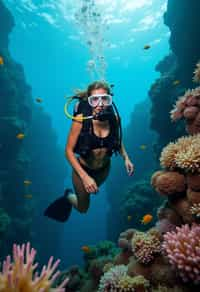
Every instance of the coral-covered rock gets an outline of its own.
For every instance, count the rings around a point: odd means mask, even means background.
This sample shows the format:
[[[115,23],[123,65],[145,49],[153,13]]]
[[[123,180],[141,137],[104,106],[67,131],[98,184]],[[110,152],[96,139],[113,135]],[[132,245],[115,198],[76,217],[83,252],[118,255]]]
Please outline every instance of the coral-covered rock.
[[[187,197],[189,201],[191,204],[200,203],[200,190],[199,192],[191,190],[189,187],[187,190]]]
[[[189,106],[184,110],[183,115],[186,119],[195,119],[196,116],[199,111],[199,108],[195,106]]]
[[[177,193],[181,193],[185,191],[186,187],[185,179],[184,175],[174,171],[168,172],[166,171],[159,175],[155,180],[155,187],[157,192],[158,192],[162,195],[173,195]]]
[[[173,209],[169,207],[170,206],[166,204],[166,206],[161,206],[158,210],[157,215],[160,220],[165,219],[166,219],[172,224],[177,225],[181,225],[182,221],[180,216]]]
[[[114,258],[114,264],[117,265],[128,265],[129,261],[130,258],[133,254],[131,250],[125,250],[127,251],[123,251]]]
[[[162,235],[166,233],[167,232],[169,232],[175,230],[176,226],[176,225],[171,223],[168,219],[164,218],[158,221],[157,222],[155,227],[159,232]]]
[[[171,286],[171,287],[175,285],[177,281],[177,275],[174,271],[170,266],[170,265],[165,259],[163,256],[158,256],[152,264],[151,267],[151,274],[150,276],[151,282],[153,285],[157,285],[160,283],[164,284],[165,285]]]
[[[188,187],[194,191],[200,191],[200,174],[189,174],[187,175],[186,176],[186,182]]]
[[[130,261],[128,265],[128,269],[127,274],[132,277],[139,275],[143,275],[146,279],[150,279],[151,271],[151,264],[145,265],[143,264],[138,262],[135,258],[136,257],[132,257],[131,256]]]
[[[158,171],[154,172],[151,178],[151,184],[154,188],[156,185],[155,186],[156,182],[156,181],[159,176],[165,172],[163,171]]]
[[[179,215],[182,219],[184,223],[190,223],[194,222],[194,219],[190,211],[191,205],[187,198],[180,198],[173,203],[173,207],[175,210]]]

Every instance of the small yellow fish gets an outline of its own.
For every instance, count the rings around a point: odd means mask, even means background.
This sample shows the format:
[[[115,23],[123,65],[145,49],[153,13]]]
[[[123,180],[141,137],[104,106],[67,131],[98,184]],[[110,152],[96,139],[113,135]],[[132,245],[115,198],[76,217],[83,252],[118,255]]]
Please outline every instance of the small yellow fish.
[[[25,194],[24,197],[28,199],[31,199],[32,198],[32,194]]]
[[[34,99],[39,103],[42,103],[44,101],[42,99],[38,97],[39,98]]]
[[[20,133],[16,135],[17,139],[21,139],[20,140],[24,139],[25,135],[22,133]]]
[[[84,253],[89,253],[91,250],[89,246],[82,246],[81,249]]]
[[[131,221],[132,217],[131,215],[128,215],[127,218],[128,221]]]
[[[29,180],[24,180],[24,184],[27,185],[29,185],[33,183]]]
[[[180,84],[180,80],[175,80],[174,82],[173,80],[173,85],[177,85]]]
[[[143,49],[147,50],[152,46],[148,45],[145,45],[143,48]]]
[[[141,144],[143,145],[140,145],[140,149],[142,150],[146,150],[147,146],[145,144]]]
[[[0,56],[0,65],[4,65],[4,61],[3,57]]]
[[[141,224],[145,224],[143,225],[150,223],[152,221],[153,217],[151,214],[148,214],[144,215],[141,221]]]

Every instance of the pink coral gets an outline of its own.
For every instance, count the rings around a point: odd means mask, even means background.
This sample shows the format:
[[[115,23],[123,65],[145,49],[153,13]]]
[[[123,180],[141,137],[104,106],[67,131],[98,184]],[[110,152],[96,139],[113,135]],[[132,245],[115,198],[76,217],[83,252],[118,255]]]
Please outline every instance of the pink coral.
[[[29,241],[26,245],[24,243],[21,247],[15,244],[13,246],[13,262],[11,262],[11,258],[9,255],[3,263],[3,269],[0,275],[0,292],[13,292],[17,291],[26,292],[49,292],[47,291],[64,292],[65,290],[65,286],[69,279],[65,279],[58,287],[53,290],[51,288],[54,281],[59,276],[60,272],[58,271],[54,273],[60,261],[61,260],[57,260],[52,266],[53,261],[53,257],[50,257],[47,267],[43,266],[40,276],[39,274],[34,272],[39,263],[34,263],[36,252],[35,248],[30,249],[30,245]]]
[[[176,232],[167,232],[164,236],[163,248],[167,255],[172,266],[176,268],[184,282],[192,282],[196,284],[200,284],[200,239],[199,241],[200,235],[200,226],[194,223],[191,227],[187,224],[180,227],[176,227]]]

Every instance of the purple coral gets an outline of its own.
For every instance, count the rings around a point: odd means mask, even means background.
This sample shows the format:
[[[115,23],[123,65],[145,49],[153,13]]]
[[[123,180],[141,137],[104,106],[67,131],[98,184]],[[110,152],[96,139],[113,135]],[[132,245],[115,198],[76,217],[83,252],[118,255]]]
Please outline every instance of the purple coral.
[[[194,223],[191,227],[187,224],[180,227],[176,227],[176,231],[171,232],[167,232],[164,236],[163,248],[166,252],[170,262],[174,268],[176,268],[184,282],[193,282],[196,284],[200,284],[200,226]]]

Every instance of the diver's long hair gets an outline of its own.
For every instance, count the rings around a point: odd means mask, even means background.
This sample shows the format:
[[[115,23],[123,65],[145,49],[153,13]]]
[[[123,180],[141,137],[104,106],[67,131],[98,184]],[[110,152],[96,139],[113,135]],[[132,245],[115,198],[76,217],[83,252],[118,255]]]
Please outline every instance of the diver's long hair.
[[[106,82],[102,81],[94,81],[93,83],[89,84],[86,90],[81,90],[79,89],[75,90],[75,97],[81,99],[85,100],[90,96],[92,91],[96,89],[105,89],[107,93],[107,94],[111,94],[111,90],[109,85]]]

